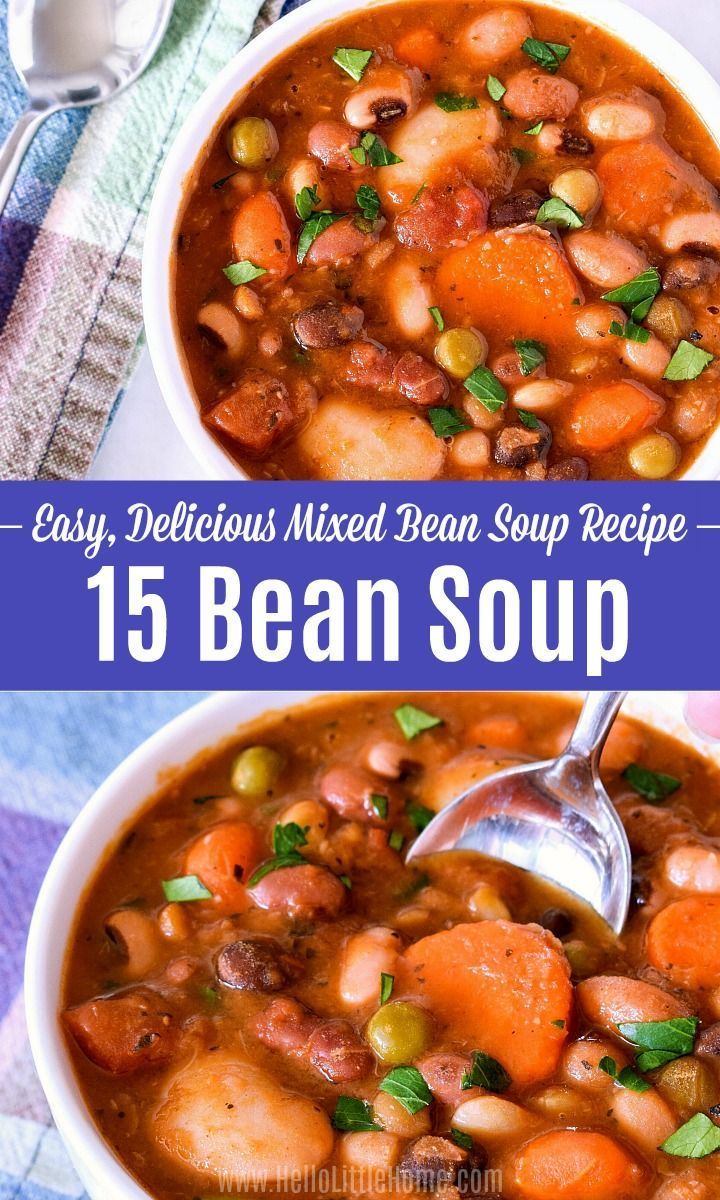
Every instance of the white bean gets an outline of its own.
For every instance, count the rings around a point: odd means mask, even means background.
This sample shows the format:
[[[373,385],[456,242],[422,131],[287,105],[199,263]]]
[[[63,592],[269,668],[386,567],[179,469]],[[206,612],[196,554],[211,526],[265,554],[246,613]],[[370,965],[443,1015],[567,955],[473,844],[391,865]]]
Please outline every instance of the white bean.
[[[491,455],[490,441],[486,434],[479,430],[468,430],[455,436],[449,451],[449,461],[458,470],[465,472],[476,472],[489,464]]]
[[[594,285],[609,290],[624,285],[648,267],[644,254],[626,239],[616,234],[587,231],[580,231],[565,238],[565,247],[576,269]]]
[[[664,868],[665,877],[672,886],[688,891],[700,893],[720,893],[720,852],[709,847],[696,844],[686,844],[678,847],[670,852],[665,859]]]
[[[371,405],[330,395],[322,401],[310,422],[301,432],[296,444],[301,458],[316,477],[327,479],[393,480],[402,479],[432,479],[440,473],[447,452],[444,440],[435,436],[427,420],[401,409],[378,409]]]
[[[492,1145],[497,1142],[522,1136],[527,1137],[532,1131],[536,1118],[525,1109],[513,1102],[494,1095],[484,1095],[461,1103],[455,1110],[452,1119],[452,1126],[475,1137],[480,1141]]]
[[[612,1096],[612,1112],[619,1129],[628,1140],[647,1152],[653,1152],[678,1128],[678,1122],[669,1105],[653,1088],[643,1093],[638,1093],[627,1088],[615,1087]]]
[[[395,322],[401,334],[409,340],[420,338],[435,325],[428,309],[434,304],[430,287],[417,264],[413,259],[403,256],[391,264],[387,278],[387,292],[392,308]]]
[[[571,394],[573,390],[572,384],[560,380],[546,379],[540,379],[531,381],[520,386],[513,394],[512,401],[515,407],[533,412],[541,412],[549,410],[555,407]]]
[[[670,361],[671,355],[669,350],[659,338],[652,334],[646,342],[641,342],[631,339],[625,339],[623,343],[623,359],[638,374],[646,378],[657,380],[661,379]]]
[[[379,1004],[381,973],[395,975],[401,943],[397,933],[390,928],[378,926],[360,932],[351,936],[346,944],[340,968],[339,993],[344,1004],[351,1008],[356,1008]]]
[[[656,114],[650,106],[621,96],[600,97],[590,102],[585,108],[586,127],[590,135],[598,140],[619,141],[641,140],[649,137],[655,130],[657,122]]]
[[[471,22],[462,33],[460,40],[461,51],[477,63],[491,64],[502,61],[519,50],[523,42],[532,35],[532,22],[526,13],[515,8],[501,7],[485,13]]]
[[[401,1139],[393,1133],[382,1131],[362,1131],[346,1133],[340,1138],[339,1153],[340,1161],[346,1165],[372,1174],[388,1172],[397,1164],[400,1154]]]

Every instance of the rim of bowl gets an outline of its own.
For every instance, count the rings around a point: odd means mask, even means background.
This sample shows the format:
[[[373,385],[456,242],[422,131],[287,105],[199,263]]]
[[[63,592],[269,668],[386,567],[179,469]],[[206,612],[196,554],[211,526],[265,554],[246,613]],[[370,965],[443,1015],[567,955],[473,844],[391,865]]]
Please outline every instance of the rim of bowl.
[[[171,261],[176,225],[185,182],[225,110],[259,72],[293,45],[323,25],[358,11],[406,2],[410,0],[372,0],[362,8],[356,0],[311,0],[278,20],[245,45],[225,67],[194,105],[176,137],[159,175],[148,218],[143,257],[142,286],[145,329],[152,362],[162,395],[183,440],[210,477],[225,480],[249,479],[247,474],[202,424],[177,337],[171,302]],[[622,0],[532,0],[539,5],[583,17],[620,39],[658,68],[693,107],[716,142],[720,147],[720,85],[689,51],[650,18],[630,7]],[[715,430],[681,479],[714,479],[720,476],[720,428]]]
[[[79,904],[98,866],[130,821],[143,809],[168,772],[182,769],[195,755],[222,742],[259,717],[322,698],[378,693],[317,691],[222,692],[206,697],[175,717],[139,745],[101,783],[70,826],[54,856],[38,894],[28,936],[25,966],[25,1006],[30,1045],[36,1069],[56,1124],[73,1164],[90,1194],[109,1200],[153,1200],[152,1196],[132,1175],[96,1127],[79,1085],[60,1025],[58,1013],[66,950]],[[684,693],[673,692],[629,693],[622,710],[701,753],[720,769],[720,745],[710,746],[692,733],[683,720]],[[583,692],[537,690],[530,694],[581,700]]]

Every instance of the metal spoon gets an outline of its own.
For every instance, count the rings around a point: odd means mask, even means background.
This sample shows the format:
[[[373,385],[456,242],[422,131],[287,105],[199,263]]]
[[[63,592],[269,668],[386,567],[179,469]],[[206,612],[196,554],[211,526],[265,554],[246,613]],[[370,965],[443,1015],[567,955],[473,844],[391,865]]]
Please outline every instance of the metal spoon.
[[[167,26],[174,0],[8,0],[8,37],[11,59],[29,97],[29,107],[20,117],[0,152],[0,215],[3,210],[23,158],[38,128],[47,116],[62,109],[93,105],[112,97],[135,80],[151,60]]]
[[[627,918],[631,886],[631,855],[625,831],[599,777],[599,758],[606,739],[626,692],[588,693],[568,746],[556,759],[510,767],[493,775],[464,793],[440,812],[412,845],[406,860],[453,849],[471,849],[526,869],[555,882],[591,905],[618,934]]]

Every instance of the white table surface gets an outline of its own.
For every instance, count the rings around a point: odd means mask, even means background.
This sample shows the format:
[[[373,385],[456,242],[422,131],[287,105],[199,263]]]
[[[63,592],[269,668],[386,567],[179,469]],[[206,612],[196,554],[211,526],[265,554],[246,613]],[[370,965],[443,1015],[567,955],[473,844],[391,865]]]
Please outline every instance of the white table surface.
[[[186,447],[169,416],[154,376],[148,353],[145,351],[113,422],[99,450],[88,477],[96,479],[172,479],[195,480],[206,478],[206,474]],[[626,0],[630,5],[653,19],[670,32],[716,75],[720,74],[720,0]]]

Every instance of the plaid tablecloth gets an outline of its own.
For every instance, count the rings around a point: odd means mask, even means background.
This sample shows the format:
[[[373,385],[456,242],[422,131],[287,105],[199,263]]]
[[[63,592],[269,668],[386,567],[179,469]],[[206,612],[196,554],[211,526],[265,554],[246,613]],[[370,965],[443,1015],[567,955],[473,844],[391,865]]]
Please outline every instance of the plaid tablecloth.
[[[100,782],[144,738],[200,698],[198,693],[166,693],[0,694],[0,1200],[54,1200],[58,1197],[79,1197],[83,1193],[54,1127],[32,1062],[25,1030],[22,988],[22,973],[27,930],[37,892],[51,858],[68,825]]]
[[[254,0],[176,0],[170,27],[154,61],[137,83],[107,105],[51,116],[41,129],[26,158],[0,224],[0,479],[84,477],[132,368],[142,330],[140,291],[141,255],[146,216],[156,177],[176,132],[195,99],[256,28],[274,19],[282,8],[282,0]],[[0,141],[4,139],[27,101],[8,58],[6,35],[7,0],[0,0]],[[286,0],[285,9],[295,7],[298,0]]]

